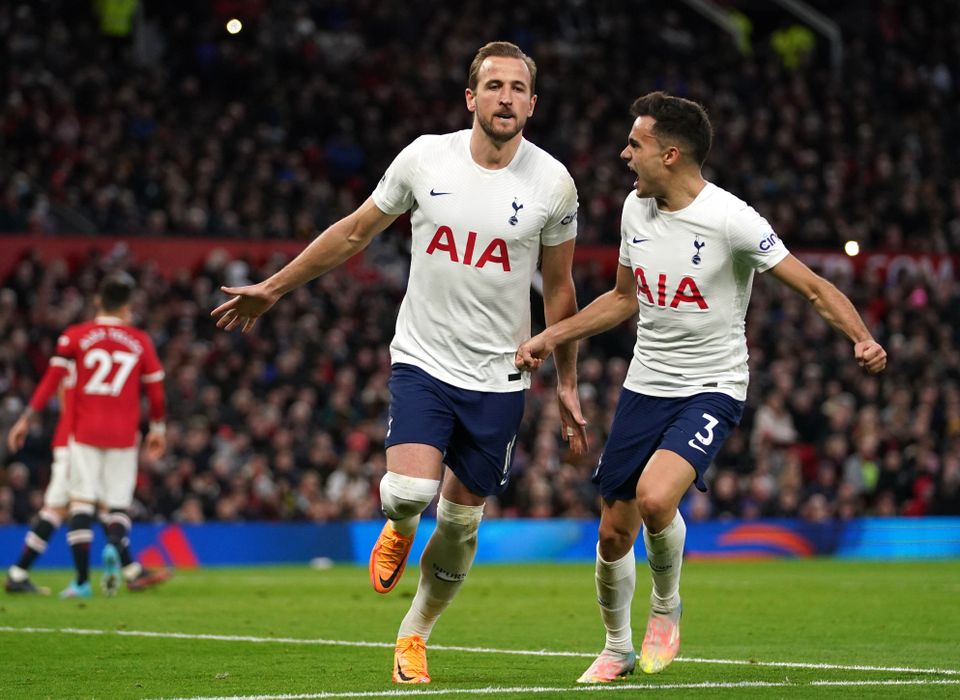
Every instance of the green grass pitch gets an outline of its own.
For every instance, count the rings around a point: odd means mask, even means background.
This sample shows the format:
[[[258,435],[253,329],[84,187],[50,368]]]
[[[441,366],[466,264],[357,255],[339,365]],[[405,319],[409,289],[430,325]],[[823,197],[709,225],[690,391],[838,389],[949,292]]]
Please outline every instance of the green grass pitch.
[[[412,566],[392,594],[381,596],[370,590],[366,569],[349,565],[314,571],[305,566],[187,570],[157,590],[79,602],[6,595],[0,599],[0,698],[303,698],[390,697],[402,694],[448,697],[549,698],[646,697],[650,690],[673,697],[750,698],[862,697],[903,698],[960,697],[960,561],[898,563],[801,560],[793,561],[685,563],[682,590],[685,607],[680,658],[659,676],[637,676],[598,688],[574,683],[602,646],[603,632],[596,607],[591,564],[475,566],[459,595],[435,628],[428,649],[432,683],[427,686],[396,686],[391,683],[392,641],[415,588],[417,572]],[[649,581],[641,567],[634,609],[635,644],[643,638]],[[35,582],[60,590],[70,572],[39,570]],[[551,654],[510,654],[508,650],[562,652]]]

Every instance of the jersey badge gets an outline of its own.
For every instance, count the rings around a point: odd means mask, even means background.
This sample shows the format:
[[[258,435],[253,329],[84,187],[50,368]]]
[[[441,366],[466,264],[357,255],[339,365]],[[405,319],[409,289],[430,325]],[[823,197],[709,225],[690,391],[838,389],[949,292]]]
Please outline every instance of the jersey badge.
[[[508,219],[508,223],[513,226],[517,225],[518,221],[518,216],[519,211],[523,208],[523,204],[518,204],[516,199],[513,200],[512,207],[515,213]]]
[[[695,253],[692,257],[691,260],[694,265],[699,265],[701,261],[700,249],[705,246],[705,242],[700,242],[698,236],[693,243],[695,249]]]

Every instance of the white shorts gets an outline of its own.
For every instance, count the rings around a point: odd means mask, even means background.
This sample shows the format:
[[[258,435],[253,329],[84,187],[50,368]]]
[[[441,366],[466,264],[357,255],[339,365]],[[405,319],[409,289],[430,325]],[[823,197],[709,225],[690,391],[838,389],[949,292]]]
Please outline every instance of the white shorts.
[[[53,460],[51,466],[51,476],[44,497],[44,506],[51,508],[65,508],[69,502],[69,485],[68,481],[69,447],[55,447],[53,451]]]
[[[138,448],[99,448],[71,441],[69,447],[69,493],[71,499],[93,502],[98,502],[109,509],[128,509],[132,502],[136,481],[138,462]]]

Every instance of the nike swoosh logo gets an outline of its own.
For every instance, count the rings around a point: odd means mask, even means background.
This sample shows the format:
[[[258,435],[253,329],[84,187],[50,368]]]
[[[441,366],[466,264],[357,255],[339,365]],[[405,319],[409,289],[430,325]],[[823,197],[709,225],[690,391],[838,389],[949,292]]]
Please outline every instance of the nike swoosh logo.
[[[433,196],[438,196],[451,194],[451,192],[437,192],[432,189],[431,188],[430,195]]]
[[[396,567],[393,572],[389,578],[385,579],[381,576],[378,577],[382,586],[385,588],[389,588],[393,583],[397,577],[402,566],[404,562],[400,562],[402,563]]]
[[[648,241],[650,239],[643,239],[634,237],[632,241],[633,244],[637,244]]]
[[[397,672],[399,677],[404,681],[409,681],[415,678],[411,676],[406,676],[403,672],[401,668],[399,658],[397,661]]]
[[[697,444],[695,443],[693,439],[691,439],[688,443],[689,446],[693,448],[698,450],[704,454],[707,454],[705,450]]]

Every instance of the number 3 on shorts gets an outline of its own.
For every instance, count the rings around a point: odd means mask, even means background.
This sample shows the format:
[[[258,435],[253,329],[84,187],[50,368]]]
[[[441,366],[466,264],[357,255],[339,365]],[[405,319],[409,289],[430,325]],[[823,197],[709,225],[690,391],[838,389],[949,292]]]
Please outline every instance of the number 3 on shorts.
[[[720,422],[709,413],[703,413],[702,416],[707,421],[704,427],[705,435],[700,432],[695,433],[695,438],[701,444],[696,444],[694,439],[689,440],[688,445],[693,448],[705,454],[706,450],[700,445],[708,446],[713,442],[714,434],[714,427]]]

